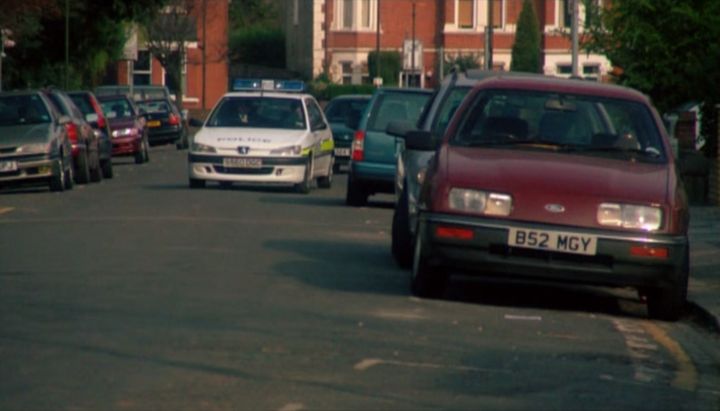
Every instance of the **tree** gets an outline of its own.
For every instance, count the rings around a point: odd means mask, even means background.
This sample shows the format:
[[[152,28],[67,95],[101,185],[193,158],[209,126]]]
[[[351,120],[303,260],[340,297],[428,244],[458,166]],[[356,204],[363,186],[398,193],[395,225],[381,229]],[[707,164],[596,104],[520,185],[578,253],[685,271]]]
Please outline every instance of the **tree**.
[[[522,9],[518,20],[515,41],[512,50],[511,71],[533,72],[534,73],[540,72],[541,67],[540,62],[540,42],[541,38],[538,19],[532,0],[524,0]]]
[[[141,28],[144,34],[147,49],[165,69],[169,78],[169,87],[175,95],[180,96],[184,95],[182,76],[182,70],[186,55],[185,43],[196,38],[197,34],[196,20],[193,14],[195,0],[169,0],[166,6],[158,10]]]
[[[442,74],[447,75],[454,67],[461,71],[465,71],[469,69],[476,69],[480,67],[479,61],[480,59],[480,55],[473,53],[468,54],[462,54],[446,56],[444,58],[443,71],[445,72]]]
[[[250,63],[258,65],[280,68],[285,68],[285,36],[282,26],[280,11],[275,2],[268,0],[235,0],[230,3],[229,14],[230,31],[229,36],[229,47],[231,51],[229,57],[230,63]]]
[[[46,85],[63,85],[65,74],[65,5],[69,5],[69,88],[91,88],[99,83],[108,65],[121,57],[125,39],[124,22],[133,21],[159,7],[166,0],[111,0],[99,2],[91,0],[31,0],[3,0],[0,15],[0,25],[11,28],[17,45],[6,51],[7,56],[3,61],[3,88],[38,87]]]
[[[717,0],[614,0],[611,6],[601,13],[601,24],[597,24],[588,31],[589,35],[584,45],[584,49],[604,53],[616,68],[618,83],[635,88],[649,95],[660,112],[665,112],[689,101],[702,102],[704,107],[703,124],[704,134],[709,137],[708,152],[716,153],[717,112],[715,106],[720,100],[720,4]]]

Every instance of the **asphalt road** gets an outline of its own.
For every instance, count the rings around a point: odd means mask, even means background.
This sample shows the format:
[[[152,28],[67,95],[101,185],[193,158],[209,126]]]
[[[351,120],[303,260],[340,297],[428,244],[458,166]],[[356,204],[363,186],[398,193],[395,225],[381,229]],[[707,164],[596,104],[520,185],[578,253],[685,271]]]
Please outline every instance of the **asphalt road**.
[[[116,178],[61,193],[30,189],[0,191],[0,410],[478,410],[482,409],[525,410],[567,409],[720,410],[720,339],[687,317],[676,323],[649,321],[634,292],[591,288],[493,284],[463,279],[454,280],[443,301],[419,300],[408,295],[408,273],[396,267],[389,253],[392,196],[371,197],[369,207],[351,208],[344,206],[345,175],[337,175],[332,188],[303,195],[277,188],[187,189],[186,153],[169,146],[152,148],[150,164],[136,165],[127,160],[115,161]]]

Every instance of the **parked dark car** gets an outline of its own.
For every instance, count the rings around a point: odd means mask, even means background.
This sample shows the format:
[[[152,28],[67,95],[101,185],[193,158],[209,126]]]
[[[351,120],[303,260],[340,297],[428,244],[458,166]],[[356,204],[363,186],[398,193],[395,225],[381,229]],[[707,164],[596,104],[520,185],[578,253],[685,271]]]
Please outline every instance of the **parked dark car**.
[[[172,96],[167,87],[156,85],[134,85],[132,88],[132,94],[130,86],[126,85],[104,85],[96,87],[95,91],[95,95],[99,97],[102,96],[124,94],[129,96],[136,102],[150,99],[165,98],[172,100]]]
[[[367,203],[368,196],[377,193],[394,193],[397,155],[403,143],[402,139],[386,134],[386,128],[389,122],[395,120],[405,120],[414,124],[418,120],[432,94],[432,90],[415,88],[380,88],[375,91],[371,100],[363,113],[355,131],[352,146],[346,197],[346,204],[353,206],[361,206]]]
[[[395,186],[396,201],[393,214],[391,236],[391,253],[400,267],[409,268],[412,263],[414,229],[417,227],[417,200],[425,171],[435,152],[436,145],[421,150],[411,149],[402,144],[397,160]],[[446,77],[416,124],[401,120],[389,122],[387,130],[388,134],[405,139],[408,133],[417,130],[429,131],[438,144],[444,134],[451,119],[467,94],[477,82],[495,75],[522,75],[518,73],[507,73],[474,69],[465,71],[454,70]]]
[[[102,178],[102,173],[100,161],[100,138],[95,134],[91,125],[85,120],[85,116],[64,91],[53,89],[49,89],[44,91],[50,100],[58,109],[62,114],[68,116],[72,121],[65,125],[68,130],[68,135],[72,144],[72,151],[75,169],[75,182],[79,184],[85,184],[89,182],[99,182]]]
[[[86,121],[90,124],[99,140],[100,148],[100,162],[103,178],[113,178],[112,157],[112,147],[111,134],[109,124],[95,95],[89,91],[71,91],[68,95],[85,116]]]
[[[98,99],[110,125],[113,149],[113,157],[132,156],[137,164],[145,163],[149,161],[149,150],[148,133],[146,127],[146,120],[138,107],[128,96],[124,95],[110,95],[98,96]]]
[[[174,103],[166,98],[155,98],[153,99],[139,101],[138,106],[144,111],[150,146],[155,145],[171,143],[175,144],[178,149],[185,149],[189,147],[188,138],[188,126]]]
[[[371,95],[357,95],[344,95],[336,97],[329,101],[325,107],[324,112],[330,124],[335,144],[334,155],[335,153],[335,172],[339,171],[341,166],[345,166],[349,164],[350,159],[351,147],[355,130],[348,126],[353,122],[357,123],[366,107],[371,99]]]
[[[478,82],[458,109],[424,176],[420,197],[411,282],[412,293],[422,297],[441,297],[450,275],[461,274],[523,281],[540,281],[636,288],[646,301],[650,317],[676,321],[686,302],[689,272],[688,204],[663,123],[647,96],[628,88],[576,80],[530,77],[497,76]],[[418,149],[436,146],[430,131],[416,131],[405,136],[407,148]]]
[[[47,184],[52,191],[61,191],[73,188],[73,172],[72,147],[66,126],[72,120],[60,112],[47,98],[44,93],[37,91],[0,92],[0,186],[12,186],[22,184]]]

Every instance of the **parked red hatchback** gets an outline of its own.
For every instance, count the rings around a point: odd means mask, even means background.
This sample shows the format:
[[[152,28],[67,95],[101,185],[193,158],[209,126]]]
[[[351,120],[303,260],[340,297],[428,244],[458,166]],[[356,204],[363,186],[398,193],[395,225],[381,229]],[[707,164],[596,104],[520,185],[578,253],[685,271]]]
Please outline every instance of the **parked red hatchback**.
[[[676,171],[670,146],[661,120],[646,96],[627,88],[575,80],[554,79],[540,76],[498,77],[479,82],[458,110],[426,172],[422,191],[411,287],[414,294],[426,297],[440,297],[450,275],[457,273],[637,288],[646,299],[650,317],[677,320],[686,301],[689,267],[687,230],[689,218],[686,196]],[[406,146],[420,149],[433,146],[431,134],[415,131],[406,137]]]

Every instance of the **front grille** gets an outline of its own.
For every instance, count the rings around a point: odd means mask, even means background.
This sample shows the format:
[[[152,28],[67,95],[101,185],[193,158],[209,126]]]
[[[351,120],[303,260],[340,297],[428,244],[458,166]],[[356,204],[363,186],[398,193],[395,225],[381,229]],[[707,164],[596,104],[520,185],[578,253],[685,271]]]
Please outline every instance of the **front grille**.
[[[224,174],[243,175],[268,175],[272,173],[274,169],[273,167],[251,168],[228,168],[221,166],[215,165],[214,168],[215,172]]]
[[[614,257],[606,255],[586,255],[547,251],[513,247],[498,244],[490,246],[490,253],[510,257],[518,257],[544,261],[548,263],[555,262],[562,262],[576,264],[583,264],[599,266],[611,268],[614,262]]]
[[[0,147],[0,154],[12,154],[16,152],[17,151],[17,147]]]

